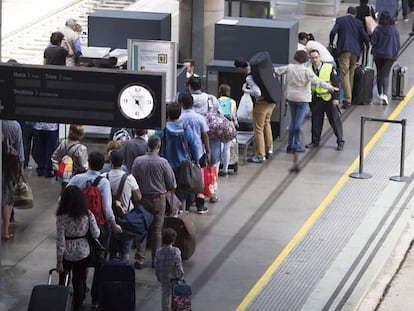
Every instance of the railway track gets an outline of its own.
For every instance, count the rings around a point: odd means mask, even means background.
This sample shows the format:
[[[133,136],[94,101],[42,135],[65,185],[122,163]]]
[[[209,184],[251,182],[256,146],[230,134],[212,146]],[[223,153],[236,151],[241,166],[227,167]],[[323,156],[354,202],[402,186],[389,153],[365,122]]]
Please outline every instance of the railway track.
[[[2,63],[10,59],[14,59],[20,63],[29,64],[42,64],[43,60],[43,51],[48,44],[51,32],[56,31],[64,27],[65,20],[69,17],[75,18],[82,27],[83,31],[82,42],[85,46],[87,43],[88,16],[98,9],[124,9],[138,0],[74,0],[69,4],[19,28],[12,32],[7,34],[2,37]]]

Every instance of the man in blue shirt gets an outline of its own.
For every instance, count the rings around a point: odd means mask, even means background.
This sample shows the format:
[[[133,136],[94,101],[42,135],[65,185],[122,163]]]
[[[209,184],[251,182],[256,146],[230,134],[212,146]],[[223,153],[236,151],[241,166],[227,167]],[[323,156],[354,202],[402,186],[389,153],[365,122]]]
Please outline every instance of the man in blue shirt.
[[[193,108],[193,102],[194,100],[192,94],[185,94],[182,98],[182,102],[183,110],[180,117],[180,123],[183,127],[185,125],[190,126],[194,134],[195,143],[197,147],[197,153],[199,156],[198,161],[201,167],[205,167],[210,160],[211,153],[209,139],[208,134],[209,128],[206,120],[204,116],[196,112]],[[204,199],[200,198],[196,198],[196,202],[197,212],[201,214],[208,212],[207,208],[204,204]],[[190,208],[187,206],[187,210]]]

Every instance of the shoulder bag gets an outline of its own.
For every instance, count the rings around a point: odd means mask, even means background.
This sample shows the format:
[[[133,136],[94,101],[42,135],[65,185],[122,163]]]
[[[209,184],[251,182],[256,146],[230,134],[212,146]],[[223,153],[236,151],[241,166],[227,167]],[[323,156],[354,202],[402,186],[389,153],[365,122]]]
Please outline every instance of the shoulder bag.
[[[93,237],[90,230],[90,222],[88,231],[86,235],[89,245],[90,248],[90,252],[88,264],[89,267],[99,267],[105,260],[105,249],[104,247],[98,239]]]
[[[170,191],[169,191],[165,194],[166,198],[166,203],[165,216],[174,216],[178,215],[180,209],[182,205],[181,201],[180,200],[174,192]]]
[[[177,183],[177,187],[182,191],[190,193],[199,193],[203,191],[203,185],[201,171],[197,165],[191,161],[188,150],[188,146],[187,135],[186,127],[184,127],[184,138],[185,154],[186,158],[182,161],[180,166],[176,177]]]
[[[14,187],[14,208],[19,209],[29,209],[33,207],[33,195],[32,190],[30,186],[26,181],[23,175],[20,175],[16,184]]]
[[[127,212],[128,214],[128,207],[130,206],[124,206],[122,203],[121,198],[125,183],[129,175],[130,174],[124,174],[122,175],[118,189],[116,194],[112,199],[112,208],[115,215],[120,218],[124,217]],[[109,171],[106,176],[109,181]]]
[[[203,115],[206,119],[209,130],[208,135],[212,138],[219,140],[221,142],[226,143],[232,140],[237,136],[237,132],[232,122],[228,120],[225,116],[217,112],[211,110],[212,97],[209,95],[208,102],[208,111]]]
[[[370,15],[369,16],[365,16],[365,23],[368,35],[372,35],[377,25],[377,24],[374,18]]]

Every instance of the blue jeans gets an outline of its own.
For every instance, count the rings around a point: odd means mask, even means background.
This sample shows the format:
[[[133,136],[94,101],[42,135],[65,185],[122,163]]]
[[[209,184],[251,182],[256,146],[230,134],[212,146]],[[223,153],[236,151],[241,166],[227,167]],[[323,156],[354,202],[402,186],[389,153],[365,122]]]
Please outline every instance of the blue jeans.
[[[53,153],[56,148],[58,140],[58,131],[34,130],[33,141],[33,152],[32,150],[33,157],[37,164],[37,172],[39,176],[42,176],[49,173],[53,172],[51,157]]]
[[[291,120],[289,130],[288,147],[294,150],[301,147],[300,136],[301,138],[301,129],[308,105],[308,103],[304,102],[300,102],[288,101],[291,116]]]
[[[24,121],[19,121],[20,125],[21,125],[23,142],[24,156],[24,167],[27,167],[29,163],[30,156],[32,149],[32,143],[34,132],[34,127],[33,129],[34,122]]]

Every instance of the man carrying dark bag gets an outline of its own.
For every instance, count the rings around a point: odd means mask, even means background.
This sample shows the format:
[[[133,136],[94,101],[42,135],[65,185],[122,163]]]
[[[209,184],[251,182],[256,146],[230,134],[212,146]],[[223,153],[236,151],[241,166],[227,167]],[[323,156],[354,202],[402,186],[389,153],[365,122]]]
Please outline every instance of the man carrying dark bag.
[[[140,202],[148,212],[149,211],[154,217],[150,228],[151,234],[152,267],[154,266],[155,252],[161,245],[161,233],[164,221],[166,202],[166,193],[171,190],[174,191],[176,187],[176,181],[174,173],[170,165],[166,159],[159,156],[159,152],[161,145],[161,137],[154,135],[148,138],[148,152],[144,155],[136,158],[132,166],[132,174],[136,179],[142,194],[142,199]],[[137,248],[135,268],[141,269],[144,263],[146,246],[146,238]]]
[[[344,146],[342,122],[341,122],[339,106],[339,93],[337,90],[333,95],[321,87],[313,84],[311,88],[312,92],[312,102],[310,103],[310,107],[312,114],[312,142],[304,146],[307,148],[311,148],[318,147],[320,143],[320,139],[323,126],[325,112],[329,122],[337,138],[337,150],[342,150]],[[312,65],[308,68],[317,75],[321,79],[338,88],[338,84],[339,84],[336,71],[331,64],[321,62],[319,53],[316,49],[309,52]]]

